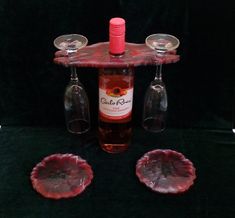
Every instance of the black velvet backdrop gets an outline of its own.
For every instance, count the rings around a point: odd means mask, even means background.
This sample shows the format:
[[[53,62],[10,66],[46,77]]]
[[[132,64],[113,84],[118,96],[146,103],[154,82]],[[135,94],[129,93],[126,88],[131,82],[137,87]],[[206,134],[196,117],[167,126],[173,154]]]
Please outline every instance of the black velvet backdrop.
[[[65,86],[69,78],[69,73],[68,69],[55,65],[52,60],[56,50],[53,45],[54,38],[64,33],[79,33],[85,35],[88,39],[90,44],[108,40],[108,23],[110,18],[120,16],[126,19],[127,27],[126,37],[128,42],[144,43],[145,38],[150,34],[161,32],[172,34],[178,37],[181,43],[178,52],[181,56],[181,62],[163,67],[164,79],[168,90],[169,100],[168,126],[173,127],[230,128],[232,117],[232,104],[234,77],[234,57],[229,54],[232,49],[232,39],[234,35],[232,21],[234,10],[230,5],[216,3],[212,1],[198,1],[191,3],[187,1],[157,0],[109,1],[69,0],[31,1],[23,0],[19,1],[1,0],[0,6],[0,111],[1,125],[64,125],[63,106],[63,94]],[[142,112],[143,95],[147,86],[154,76],[154,67],[141,67],[136,69],[134,117],[134,125],[139,125],[139,118]],[[85,86],[91,102],[93,122],[93,126],[96,127],[97,115],[97,69],[79,69],[79,75],[82,82]]]

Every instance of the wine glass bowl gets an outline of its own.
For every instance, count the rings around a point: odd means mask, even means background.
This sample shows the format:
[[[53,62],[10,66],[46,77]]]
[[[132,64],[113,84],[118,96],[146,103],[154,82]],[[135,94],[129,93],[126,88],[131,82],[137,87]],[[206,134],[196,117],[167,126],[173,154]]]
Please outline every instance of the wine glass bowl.
[[[165,128],[165,122],[168,103],[167,100],[167,94],[165,86],[165,84],[161,81],[153,80],[155,81],[152,81],[147,90],[145,96],[144,102],[143,121],[143,126],[145,130],[152,132],[160,132],[164,130]]]
[[[84,133],[88,131],[90,127],[89,103],[89,101],[87,95],[83,86],[79,81],[75,81],[71,80],[69,84],[67,86],[65,90],[64,101],[65,113],[65,117],[67,129],[70,133],[76,134],[80,134]]]
[[[82,84],[79,80],[77,75],[75,66],[70,66],[71,73],[70,80],[65,90],[64,98],[65,118],[67,129],[70,133],[77,134],[81,134],[87,132],[90,128],[90,122],[89,101],[87,95],[84,88]],[[57,37],[54,41],[54,45],[59,49],[67,52],[69,59],[71,55],[87,45],[88,41],[86,37],[82,35],[78,34],[68,34]]]

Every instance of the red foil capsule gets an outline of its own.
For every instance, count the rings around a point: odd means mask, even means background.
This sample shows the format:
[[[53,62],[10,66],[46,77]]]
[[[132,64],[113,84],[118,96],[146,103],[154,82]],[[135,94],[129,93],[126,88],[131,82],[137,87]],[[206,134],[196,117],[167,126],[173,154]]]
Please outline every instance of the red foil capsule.
[[[125,51],[125,20],[117,17],[118,18],[112,18],[109,23],[109,50],[111,54],[116,55],[123,54]]]

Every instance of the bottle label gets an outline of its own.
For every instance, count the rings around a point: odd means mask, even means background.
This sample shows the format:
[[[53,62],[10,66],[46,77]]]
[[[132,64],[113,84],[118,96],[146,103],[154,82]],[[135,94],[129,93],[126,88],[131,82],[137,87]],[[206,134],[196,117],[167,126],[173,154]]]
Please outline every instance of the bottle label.
[[[99,110],[102,116],[109,119],[114,120],[124,119],[130,115],[132,110],[133,96],[133,88],[127,89],[123,89],[119,87],[115,87],[111,89],[105,89],[99,88]]]

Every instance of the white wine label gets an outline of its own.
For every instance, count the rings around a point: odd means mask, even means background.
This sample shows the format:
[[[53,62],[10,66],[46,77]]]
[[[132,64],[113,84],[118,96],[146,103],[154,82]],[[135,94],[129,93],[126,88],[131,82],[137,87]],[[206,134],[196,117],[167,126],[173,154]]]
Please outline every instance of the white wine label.
[[[123,89],[119,87],[115,87],[112,89],[103,89],[99,88],[99,110],[102,116],[106,118],[114,120],[123,119],[127,117],[131,114],[132,109],[133,97],[133,88],[127,89]]]

